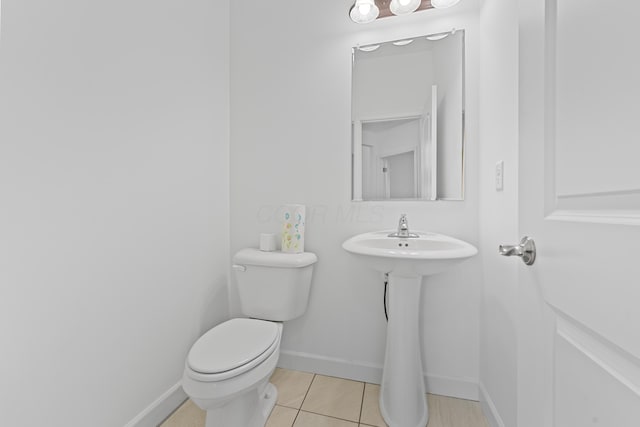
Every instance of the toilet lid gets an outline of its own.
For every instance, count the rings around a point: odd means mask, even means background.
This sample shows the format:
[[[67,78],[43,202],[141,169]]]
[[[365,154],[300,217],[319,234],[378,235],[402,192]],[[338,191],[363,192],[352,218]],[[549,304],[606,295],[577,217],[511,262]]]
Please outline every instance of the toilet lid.
[[[187,358],[189,366],[194,371],[205,374],[215,374],[235,369],[248,363],[259,357],[272,346],[278,337],[278,329],[277,324],[271,322],[253,319],[238,318],[227,321],[213,328],[198,339],[191,349]]]

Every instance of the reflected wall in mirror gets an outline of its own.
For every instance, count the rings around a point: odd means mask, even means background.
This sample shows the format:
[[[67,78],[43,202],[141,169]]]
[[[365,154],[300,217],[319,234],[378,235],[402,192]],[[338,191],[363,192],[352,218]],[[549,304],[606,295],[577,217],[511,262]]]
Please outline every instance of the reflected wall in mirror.
[[[352,197],[354,201],[369,200],[463,200],[464,96],[464,30],[450,32],[353,48],[352,87]]]

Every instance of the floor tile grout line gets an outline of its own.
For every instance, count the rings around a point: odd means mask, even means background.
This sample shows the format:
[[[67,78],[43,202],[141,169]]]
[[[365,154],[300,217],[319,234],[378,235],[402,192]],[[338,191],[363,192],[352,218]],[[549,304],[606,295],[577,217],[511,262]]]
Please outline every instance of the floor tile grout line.
[[[324,417],[347,422],[351,423],[360,424],[359,421],[355,421],[350,419],[341,418],[334,416],[319,413],[307,410],[302,410],[302,409],[298,412],[303,412]]]
[[[324,375],[314,374],[311,382],[308,388],[300,408],[299,411],[305,412],[321,416],[329,417],[330,418],[353,423],[360,424],[361,415],[362,411],[362,405],[364,398],[364,393],[366,382],[362,381],[349,380],[344,378]],[[303,410],[302,407],[303,406],[314,380],[318,375],[329,378],[332,378],[349,381],[362,384],[363,388],[362,391],[361,404],[361,408],[359,412],[358,421],[338,417],[319,413],[307,410]]]
[[[313,374],[312,380],[311,381],[308,386],[300,406],[299,410],[301,410],[312,386],[314,381],[317,376],[317,374]]]
[[[313,373],[313,377],[308,386],[302,401],[294,419],[292,426],[296,424],[295,423],[302,409],[301,409],[306,399],[310,389],[317,374]]]
[[[366,382],[363,383],[363,388],[361,402],[360,414],[359,415],[358,424],[360,424],[362,419],[362,416],[364,408],[364,399],[366,391]]]
[[[299,408],[296,412],[296,414],[293,420],[293,424],[292,422],[291,427],[293,427],[295,424],[297,419],[300,412]]]

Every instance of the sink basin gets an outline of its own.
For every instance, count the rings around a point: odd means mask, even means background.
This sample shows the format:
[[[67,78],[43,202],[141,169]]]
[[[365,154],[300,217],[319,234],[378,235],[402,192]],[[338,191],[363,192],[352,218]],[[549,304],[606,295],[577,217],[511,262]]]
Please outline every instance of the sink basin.
[[[442,272],[451,268],[456,264],[476,254],[477,250],[472,244],[441,234],[417,232],[418,237],[410,238],[388,237],[392,230],[359,234],[347,240],[342,245],[345,250],[361,258],[370,268],[388,274],[388,319],[385,356],[379,401],[380,411],[387,425],[391,427],[424,427],[428,422],[428,408],[425,398],[425,388],[421,357],[421,336],[419,330],[420,296],[423,283],[423,277]]]
[[[407,238],[387,237],[394,230],[387,230],[357,235],[345,241],[342,246],[347,251],[361,257],[372,269],[383,272],[414,276],[422,276],[435,274],[446,270],[457,263],[476,254],[477,250],[474,246],[466,242],[444,235],[435,233],[417,232],[418,238]]]

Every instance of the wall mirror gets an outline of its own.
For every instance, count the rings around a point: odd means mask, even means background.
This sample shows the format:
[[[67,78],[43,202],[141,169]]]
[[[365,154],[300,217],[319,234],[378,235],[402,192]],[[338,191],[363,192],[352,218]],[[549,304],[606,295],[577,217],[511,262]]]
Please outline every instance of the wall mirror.
[[[449,32],[362,46],[353,47],[352,82],[352,197],[354,201],[371,200],[463,200],[464,108],[464,30],[454,30]]]

